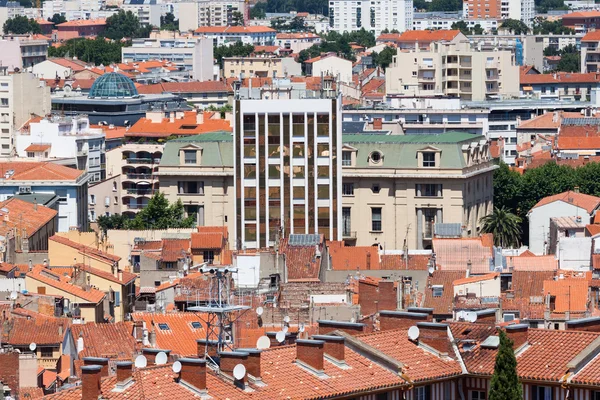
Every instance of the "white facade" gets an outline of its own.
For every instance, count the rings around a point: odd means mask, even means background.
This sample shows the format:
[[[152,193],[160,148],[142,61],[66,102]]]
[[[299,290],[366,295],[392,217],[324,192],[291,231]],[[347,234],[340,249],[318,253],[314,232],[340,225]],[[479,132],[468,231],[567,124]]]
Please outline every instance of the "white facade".
[[[277,32],[273,29],[266,27],[240,27],[235,26],[231,27],[222,27],[218,30],[213,27],[199,28],[194,32],[194,36],[204,36],[212,40],[214,46],[232,45],[238,42],[241,42],[246,45],[248,44],[256,46],[270,46],[274,44]]]
[[[179,29],[183,32],[194,30],[202,26],[227,26],[232,24],[233,18],[233,13],[239,12],[246,16],[247,14],[246,4],[244,1],[210,0],[202,0],[190,2],[188,1],[179,3]]]
[[[589,271],[590,267],[590,257],[592,246],[592,237],[561,237],[558,244],[557,253],[559,264],[561,270],[572,270]]]
[[[321,39],[319,35],[313,33],[308,32],[304,33],[277,33],[275,45],[285,49],[291,49],[294,53],[298,53],[303,50],[307,49],[313,46],[321,43]]]
[[[45,85],[45,82],[38,80],[32,73],[22,73],[8,74],[7,67],[0,67],[0,157],[7,157],[14,154],[14,130],[20,128],[26,121],[30,119],[31,114],[44,115],[51,111],[50,88]]]
[[[535,17],[535,5],[534,0],[501,0],[501,15],[502,19],[512,19],[521,20],[529,26],[531,26],[532,22]]]
[[[160,26],[160,19],[162,11],[161,4],[157,4],[156,0],[145,0],[143,4],[137,3],[131,5],[130,0],[127,0],[122,4],[121,9],[125,11],[130,11],[137,16],[141,24],[146,25]]]
[[[348,60],[335,56],[328,56],[313,62],[310,70],[310,74],[315,77],[320,77],[321,75],[330,76],[334,76],[337,80],[338,76],[340,82],[348,83],[352,82],[352,62]]]
[[[448,30],[452,29],[452,25],[460,21],[464,21],[469,28],[473,28],[477,25],[480,25],[485,32],[491,32],[497,29],[500,24],[496,19],[477,19],[465,20],[461,18],[439,18],[433,17],[417,18],[416,15],[413,21],[413,30],[436,30],[440,29],[444,30]]]
[[[78,169],[86,170],[90,177],[90,182],[99,181],[105,177],[105,135],[102,129],[89,128],[89,120],[85,117],[74,118],[54,116],[50,119],[44,119],[39,122],[29,124],[29,132],[23,132],[16,135],[16,152],[19,157],[37,161],[48,161],[54,159],[74,159]],[[43,152],[32,152],[26,150],[31,144],[50,145],[48,149]]]
[[[537,255],[545,255],[548,253],[550,233],[550,218],[557,217],[581,217],[581,224],[585,225],[590,224],[590,215],[586,210],[573,204],[558,200],[545,205],[535,207],[528,213],[529,225],[529,250]],[[590,254],[588,250],[588,260]]]
[[[330,29],[339,33],[357,31],[363,28],[379,36],[382,30],[397,30],[401,32],[412,29],[413,25],[413,0],[388,0],[376,1],[333,0],[329,2],[329,9]]]

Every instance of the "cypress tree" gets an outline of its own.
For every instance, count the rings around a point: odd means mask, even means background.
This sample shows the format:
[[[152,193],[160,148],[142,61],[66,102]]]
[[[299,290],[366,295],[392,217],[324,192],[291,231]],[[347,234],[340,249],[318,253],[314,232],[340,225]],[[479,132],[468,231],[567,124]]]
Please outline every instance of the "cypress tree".
[[[494,373],[492,377],[489,395],[489,400],[523,400],[522,386],[518,379],[517,370],[517,363],[513,348],[513,341],[508,337],[504,331],[500,330],[499,336],[500,340],[499,347],[495,362]]]

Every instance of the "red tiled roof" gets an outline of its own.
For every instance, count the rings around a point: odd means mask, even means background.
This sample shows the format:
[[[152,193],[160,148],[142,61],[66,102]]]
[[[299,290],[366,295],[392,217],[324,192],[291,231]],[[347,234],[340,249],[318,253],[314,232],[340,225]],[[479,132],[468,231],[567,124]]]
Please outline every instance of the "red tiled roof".
[[[6,236],[9,230],[17,229],[26,231],[27,235],[31,236],[51,222],[57,216],[57,211],[41,205],[36,205],[13,197],[0,203],[0,209],[8,209],[8,215],[4,211],[0,211],[3,219],[3,223],[0,227],[0,235]]]
[[[576,137],[559,135],[558,137],[557,148],[560,150],[595,150],[600,149],[600,136],[584,137]]]
[[[525,299],[529,302],[531,296],[544,296],[544,288],[543,290],[544,281],[551,280],[554,276],[554,271],[514,271],[512,274],[512,291],[515,298],[521,298]]]
[[[31,162],[0,162],[0,171],[3,176],[5,181],[53,181],[57,180],[62,181],[75,181],[87,173],[84,171],[48,162]],[[11,170],[15,172],[6,179],[7,174]]]
[[[112,254],[107,253],[92,247],[88,246],[72,241],[65,237],[57,235],[53,235],[49,240],[68,246],[77,250],[80,252],[84,252],[86,256],[92,257],[100,260],[104,262],[110,264],[117,263],[122,259],[119,256]]]
[[[27,152],[42,152],[47,150],[51,148],[51,144],[32,144],[25,148],[26,153]]]
[[[334,270],[380,270],[380,265],[378,249],[376,246],[345,246],[344,241],[330,241],[328,244],[331,261],[331,268]]]
[[[424,307],[430,308],[434,308],[434,314],[451,315],[453,308],[454,290],[453,283],[454,281],[465,277],[466,272],[462,271],[454,271],[436,270],[428,280],[429,283],[425,289],[425,296]],[[439,286],[439,285],[443,286],[442,296],[438,297],[433,297],[433,286]]]
[[[410,254],[406,257],[400,254],[396,254],[392,255],[388,254],[383,254],[379,257],[381,258],[380,267],[383,270],[420,270],[424,271],[428,269],[430,257],[430,255],[424,254],[412,255]]]
[[[198,33],[218,33],[227,34],[231,33],[236,34],[265,33],[269,33],[271,32],[276,33],[276,30],[268,27],[262,26],[204,26],[196,29],[195,32]]]
[[[166,82],[149,85],[141,85],[137,87],[139,93],[144,94],[158,94],[167,92],[170,93],[194,93],[231,92],[232,88],[221,81],[211,81],[197,82],[193,81],[191,82]]]
[[[161,259],[165,262],[175,262],[184,257],[184,253],[190,253],[190,239],[163,239],[162,244]]]
[[[540,200],[532,209],[547,205],[556,201],[561,201],[566,203],[570,203],[580,208],[584,209],[591,214],[600,204],[600,197],[593,196],[585,194],[572,191],[568,191],[555,195],[546,197]]]
[[[281,40],[286,39],[315,39],[319,38],[319,36],[313,33],[309,32],[300,32],[298,33],[277,33],[276,38],[277,39]]]
[[[588,310],[588,281],[585,279],[580,279],[570,278],[572,279],[545,280],[543,284],[543,294],[549,294],[555,297],[555,313],[563,313],[567,311],[574,312],[584,312]]]
[[[287,270],[288,280],[297,281],[318,281],[321,265],[321,258],[316,256],[316,246],[290,246],[286,240],[282,240],[281,251],[285,257],[285,265]],[[322,249],[322,243],[319,247]]]
[[[64,58],[51,58],[48,60],[63,67],[68,68],[69,68],[74,72],[79,72],[85,70],[85,66],[80,63]]]
[[[57,375],[56,372],[51,371],[47,370],[44,370],[42,377],[42,381],[44,388],[48,388],[52,386],[52,385],[56,383],[56,379]]]
[[[87,357],[102,357],[125,360],[132,360],[136,351],[136,340],[133,336],[133,322],[118,322],[110,324],[89,322],[85,324],[73,324],[71,327],[72,336],[76,343],[79,337],[83,337],[84,350],[78,353],[78,358]]]
[[[98,303],[104,299],[105,294],[97,289],[91,288],[89,290],[85,290],[75,285],[68,283],[67,278],[63,277],[54,273],[49,270],[42,267],[35,267],[32,271],[27,273],[27,277],[36,280],[68,294],[94,304]]]
[[[231,131],[232,129],[228,120],[222,119],[210,119],[211,113],[204,112],[204,118],[202,123],[197,122],[197,111],[186,111],[182,118],[175,118],[172,123],[169,118],[165,118],[160,122],[154,122],[147,118],[141,118],[124,134],[129,137],[168,137],[172,135],[193,135],[217,131]]]
[[[446,41],[450,41],[454,39],[458,35],[461,33],[460,30],[407,30],[402,33],[396,40],[398,42],[418,42],[423,43],[423,42]]]
[[[109,272],[83,264],[77,264],[78,269],[89,273],[93,275],[117,284],[124,285],[128,284],[137,278],[137,274],[122,270],[118,272],[117,276]]]
[[[221,249],[225,246],[226,237],[223,232],[195,232],[191,234],[191,249]]]
[[[562,19],[579,18],[591,18],[600,17],[600,11],[594,10],[590,11],[579,11],[566,14],[562,15]]]
[[[600,82],[600,76],[596,73],[576,73],[558,72],[551,74],[520,74],[520,86],[538,84],[563,83],[567,84],[572,83],[595,83]]]
[[[600,31],[596,30],[589,32],[581,38],[581,42],[599,42],[600,40]]]
[[[43,388],[39,387],[20,387],[18,390],[20,398],[22,399],[31,400],[38,399],[44,396]]]
[[[356,338],[380,351],[384,354],[397,360],[404,364],[403,371],[413,382],[425,381],[459,375],[462,373],[460,365],[456,360],[449,358],[441,358],[422,348],[408,339],[408,330],[398,329],[400,330],[388,330],[369,334],[359,335]]]
[[[590,236],[594,236],[600,234],[600,224],[590,224],[586,225],[586,230],[587,232]]]
[[[436,254],[436,263],[441,270],[455,270],[466,271],[469,263],[471,263],[471,273],[476,274],[484,274],[490,272],[490,260],[492,256],[492,248],[484,244],[484,236],[477,238],[444,239],[438,238],[433,238],[433,248]]]
[[[522,256],[512,257],[510,256],[506,257],[506,261],[507,267],[511,267],[514,268],[514,271],[556,271],[558,268],[558,261],[554,255],[540,256]]]
[[[58,24],[55,26],[59,29],[65,27],[71,27],[94,26],[102,26],[106,25],[106,19],[102,18],[97,18],[99,19],[92,19],[88,20],[84,19],[77,20],[73,20]]]
[[[69,319],[61,318],[45,317],[47,318],[13,318],[10,322],[7,338],[4,342],[14,346],[27,346],[31,343],[35,343],[38,345],[56,345],[62,343],[66,330],[70,324]]]
[[[501,275],[498,273],[491,273],[487,274],[478,276],[472,276],[467,278],[463,278],[455,280],[453,283],[454,286],[458,285],[462,285],[470,283],[481,282],[487,280],[496,279]]]

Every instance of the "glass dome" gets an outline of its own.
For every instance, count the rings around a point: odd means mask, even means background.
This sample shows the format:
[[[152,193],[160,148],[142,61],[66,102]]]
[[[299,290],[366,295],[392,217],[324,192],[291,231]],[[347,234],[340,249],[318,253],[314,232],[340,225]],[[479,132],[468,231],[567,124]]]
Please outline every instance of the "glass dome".
[[[137,90],[132,80],[120,73],[112,72],[111,73],[107,73],[96,79],[91,88],[88,97],[91,98],[121,98],[138,96]]]

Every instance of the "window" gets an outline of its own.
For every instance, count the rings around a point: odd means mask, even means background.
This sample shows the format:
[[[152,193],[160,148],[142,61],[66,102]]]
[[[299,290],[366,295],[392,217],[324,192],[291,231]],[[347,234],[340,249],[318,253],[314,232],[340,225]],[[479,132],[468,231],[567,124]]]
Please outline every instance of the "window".
[[[35,155],[34,152],[27,152],[27,156],[28,158],[32,158],[36,156]]]
[[[534,384],[531,388],[532,392],[531,400],[553,400],[552,394],[552,390],[550,387],[540,386],[535,386]]]
[[[0,101],[0,106],[4,107],[8,107],[9,106],[9,102],[8,98],[1,98]]]
[[[373,151],[370,155],[370,157],[369,157],[372,163],[376,164],[380,163],[382,159],[382,155],[381,153],[377,151]]]
[[[354,184],[352,183],[343,183],[342,192],[343,196],[353,196],[354,194]]]
[[[470,391],[469,394],[469,400],[484,400],[486,399],[486,395],[485,391]]]
[[[117,205],[118,203],[118,197],[116,196],[114,196],[114,204]]]
[[[433,297],[442,297],[443,293],[443,286],[441,285],[435,285],[432,287]]]
[[[160,330],[170,330],[169,325],[166,323],[159,323],[158,326]]]
[[[154,281],[155,286],[160,286],[161,282],[159,281]]]
[[[53,349],[50,347],[41,347],[40,353],[42,358],[52,358],[53,356]]]
[[[371,208],[372,214],[372,229],[370,230],[377,232],[381,232],[382,230],[382,208],[378,207],[373,207],[375,208]]]
[[[424,387],[420,387],[414,388],[415,395],[414,398],[416,400],[430,400],[430,386],[426,386]]]
[[[416,184],[416,197],[442,197],[442,184]]]
[[[92,205],[96,204],[95,203],[96,198],[95,195],[91,194],[90,197],[90,204]]]
[[[195,321],[191,323],[192,328],[195,329],[201,329],[201,324],[202,323],[198,322]]]
[[[435,153],[433,152],[424,152],[423,155],[423,167],[434,167],[436,166],[435,157]]]
[[[185,164],[196,164],[197,162],[197,157],[196,159],[197,152],[194,150],[190,150],[188,151],[184,151],[184,156]]]
[[[372,192],[375,194],[379,194],[379,193],[381,189],[379,184],[373,184],[372,187]]]
[[[343,151],[342,154],[342,166],[351,166],[351,164],[352,152],[348,151]]]
[[[113,191],[117,191],[117,183],[115,182],[113,182],[113,189],[112,189]]]
[[[212,250],[208,250],[203,252],[203,260],[209,264],[212,264],[214,261],[214,251]]]
[[[178,194],[204,194],[204,181],[178,181]]]

